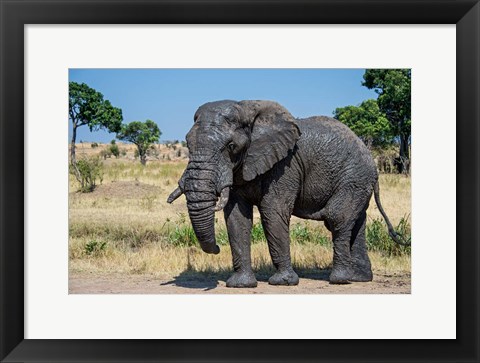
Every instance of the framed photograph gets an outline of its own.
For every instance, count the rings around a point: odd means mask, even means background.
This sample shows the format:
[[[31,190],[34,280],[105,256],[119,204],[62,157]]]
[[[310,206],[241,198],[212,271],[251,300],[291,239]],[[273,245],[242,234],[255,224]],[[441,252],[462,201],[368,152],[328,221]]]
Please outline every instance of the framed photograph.
[[[411,290],[411,181],[409,169],[411,69],[237,68],[117,68],[113,69],[69,68],[69,151],[70,169],[68,214],[69,218],[69,294],[409,294]],[[389,90],[400,89],[397,103],[405,115],[391,122],[380,112],[379,104],[387,98],[362,85],[363,78]],[[352,270],[342,268],[333,251],[341,247],[342,235],[333,238],[327,225],[347,225],[345,234],[352,234],[351,259],[356,261]],[[341,203],[353,183],[363,191],[346,203],[348,209],[338,217],[330,212],[332,203]],[[108,117],[95,121],[89,118],[90,107],[107,107]],[[268,209],[290,217],[269,222]],[[237,198],[246,211],[228,214]],[[250,198],[262,185],[268,185],[257,198]],[[286,116],[275,120],[270,116],[280,112]],[[294,206],[284,207],[300,193]],[[366,206],[374,193],[377,203]],[[274,239],[280,227],[285,235]],[[395,79],[387,88],[382,84],[390,79]],[[87,95],[97,95],[96,101],[88,100]],[[398,162],[400,148],[405,162]],[[402,133],[402,144],[394,133]],[[331,177],[322,178],[326,169]],[[236,243],[249,246],[242,250]],[[141,114],[148,118],[137,121]]]
[[[5,362],[30,361],[382,361],[479,362],[478,277],[478,179],[480,6],[477,1],[391,2],[348,1],[344,2],[192,2],[62,1],[2,2],[1,195],[1,307],[0,359]],[[243,219],[217,223],[216,250],[192,216],[200,203],[191,193],[183,169],[198,170],[186,161],[204,163],[205,154],[197,150],[198,136],[223,143],[219,153],[242,169],[244,181],[262,177],[261,163],[281,165],[271,157],[282,154],[271,140],[294,140],[284,159],[303,152],[297,138],[309,136],[300,119],[319,115],[334,116],[358,133],[360,149],[349,154],[352,160],[368,148],[385,150],[390,142],[400,145],[400,157],[377,154],[373,168],[396,168],[412,177],[380,175],[380,198],[395,227],[389,228],[375,189],[359,188],[375,195],[378,209],[371,200],[365,230],[350,245],[350,255],[367,242],[370,251],[364,262],[372,265],[373,282],[356,282],[354,275],[343,276],[339,231],[332,239],[328,232],[337,219],[297,207],[292,215],[328,221],[323,230],[299,219],[290,220],[291,259],[279,258],[275,235],[281,232],[281,219],[273,223],[271,214],[253,214],[251,274],[244,273],[246,257],[234,234]],[[367,74],[396,71],[394,89],[411,88],[411,141],[381,128],[382,90]],[[241,116],[244,123],[250,116],[262,131],[251,128],[242,136],[213,137],[200,127],[221,119],[230,125]],[[216,209],[229,208],[234,216],[240,188],[226,177],[215,199]],[[96,98],[108,119],[97,121],[79,117],[83,96]],[[377,134],[350,123],[345,114],[375,112]],[[388,251],[381,243],[388,235],[413,242],[411,246]],[[266,152],[237,152],[246,136],[268,148]],[[267,128],[270,110],[283,131]],[[363,265],[355,274],[371,281],[371,270]],[[139,133],[147,134],[149,142],[137,140]],[[272,179],[271,189],[283,179]]]

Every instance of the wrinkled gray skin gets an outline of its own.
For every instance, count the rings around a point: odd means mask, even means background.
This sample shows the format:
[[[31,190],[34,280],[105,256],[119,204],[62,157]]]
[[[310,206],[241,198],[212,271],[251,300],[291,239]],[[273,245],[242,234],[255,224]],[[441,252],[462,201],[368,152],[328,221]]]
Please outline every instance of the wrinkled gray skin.
[[[215,239],[214,212],[223,208],[232,252],[234,273],[227,281],[227,287],[256,287],[257,281],[251,267],[250,240],[251,236],[253,205],[258,207],[273,263],[277,270],[268,282],[274,285],[296,285],[300,280],[291,265],[289,227],[291,216],[323,221],[333,237],[334,255],[330,283],[343,283],[372,280],[372,272],[365,241],[366,212],[372,192],[394,238],[393,229],[378,200],[378,174],[370,153],[363,143],[348,127],[336,120],[325,116],[296,119],[280,104],[269,101],[235,101],[225,100],[205,104],[198,109],[194,117],[194,124],[186,138],[190,154],[190,160],[177,188],[168,199],[170,203],[183,193],[186,197],[189,215],[196,235],[203,251],[213,254],[220,253]]]

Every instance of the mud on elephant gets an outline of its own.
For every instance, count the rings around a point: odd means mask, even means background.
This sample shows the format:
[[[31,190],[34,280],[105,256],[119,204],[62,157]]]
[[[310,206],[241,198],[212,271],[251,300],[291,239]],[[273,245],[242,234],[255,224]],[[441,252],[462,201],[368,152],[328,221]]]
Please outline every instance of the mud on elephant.
[[[297,285],[300,279],[291,266],[289,226],[291,216],[322,221],[332,234],[334,254],[330,283],[372,281],[372,273],[365,240],[366,211],[373,192],[379,209],[387,223],[391,237],[401,244],[380,203],[377,170],[369,151],[358,137],[345,125],[334,119],[324,116],[296,119],[280,104],[269,101],[235,101],[225,100],[204,104],[195,113],[193,126],[186,136],[190,159],[176,190],[167,198],[170,204],[183,193],[186,197],[189,216],[198,240],[204,252],[216,254],[220,251],[215,239],[214,212],[223,209],[232,252],[234,273],[227,281],[227,287],[256,287],[257,283],[251,264],[250,252],[253,206],[258,206],[271,257],[277,272],[268,281],[274,285]]]

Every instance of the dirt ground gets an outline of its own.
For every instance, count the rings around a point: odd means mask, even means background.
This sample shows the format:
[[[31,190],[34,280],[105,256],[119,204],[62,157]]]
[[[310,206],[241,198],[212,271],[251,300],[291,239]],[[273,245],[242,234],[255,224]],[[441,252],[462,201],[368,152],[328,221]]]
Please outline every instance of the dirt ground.
[[[69,294],[409,294],[411,290],[411,280],[409,274],[387,275],[376,273],[372,282],[364,283],[354,283],[346,285],[332,285],[328,283],[328,271],[321,271],[317,273],[300,277],[300,282],[298,286],[273,286],[269,285],[266,278],[259,279],[257,288],[234,289],[225,287],[225,276],[221,276],[185,273],[174,277],[158,277],[150,275],[121,275],[117,274],[101,275],[90,273],[70,273],[69,280]]]

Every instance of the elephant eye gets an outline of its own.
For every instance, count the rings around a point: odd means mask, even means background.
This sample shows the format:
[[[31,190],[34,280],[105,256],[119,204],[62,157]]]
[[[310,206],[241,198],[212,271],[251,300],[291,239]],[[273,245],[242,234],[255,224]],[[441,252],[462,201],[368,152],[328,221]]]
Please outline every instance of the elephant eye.
[[[228,144],[228,148],[230,151],[234,151],[235,147],[235,144],[232,142]]]

